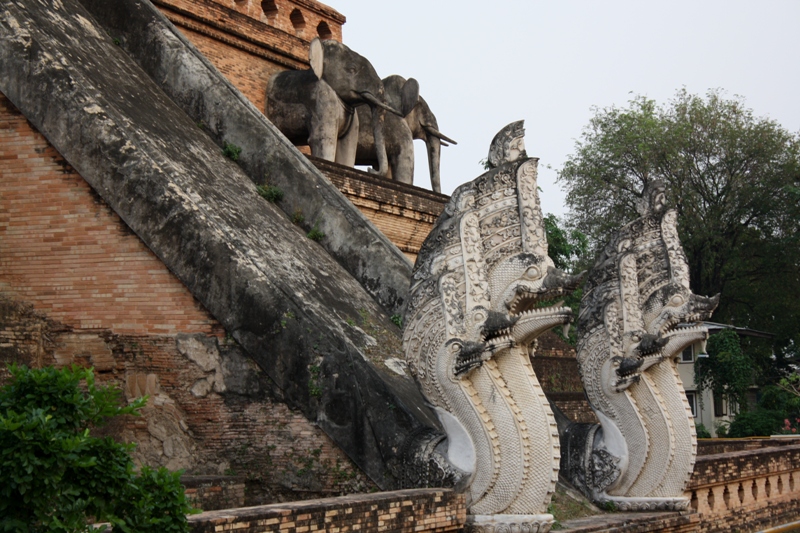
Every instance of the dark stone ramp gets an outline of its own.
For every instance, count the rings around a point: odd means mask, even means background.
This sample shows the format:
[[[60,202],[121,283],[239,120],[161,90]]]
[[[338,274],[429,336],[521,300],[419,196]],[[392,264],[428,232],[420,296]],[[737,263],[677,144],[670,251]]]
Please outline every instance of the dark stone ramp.
[[[0,12],[0,89],[149,247],[227,329],[276,384],[276,393],[322,427],[381,488],[396,488],[410,440],[437,424],[410,380],[386,370],[379,357],[373,365],[366,356],[371,338],[347,321],[367,322],[386,347],[397,337],[383,309],[340,264],[288,220],[284,213],[258,196],[252,181],[239,167],[224,157],[218,145],[185,114],[113,40],[77,0],[6,0]],[[178,51],[186,44],[175,40]],[[137,30],[133,16],[127,21]]]

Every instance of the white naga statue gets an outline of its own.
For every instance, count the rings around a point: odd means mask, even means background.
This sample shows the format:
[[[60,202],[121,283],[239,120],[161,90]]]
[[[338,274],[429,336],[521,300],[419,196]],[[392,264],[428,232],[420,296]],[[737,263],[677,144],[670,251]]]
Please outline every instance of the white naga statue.
[[[427,400],[434,405],[447,434],[447,460],[467,474],[468,531],[495,531],[548,532],[554,517],[545,513],[558,479],[560,453],[558,430],[551,410],[534,373],[529,359],[530,347],[537,336],[555,326],[571,323],[571,308],[544,304],[577,287],[581,278],[558,271],[549,257],[537,189],[537,160],[526,156],[523,144],[523,122],[512,123],[494,138],[488,159],[491,170],[457,189],[422,247],[415,266],[405,320],[404,347],[408,364]]]
[[[676,359],[686,347],[707,337],[707,329],[697,322],[709,318],[720,299],[695,295],[690,290],[688,265],[677,233],[676,210],[667,210],[663,182],[651,181],[645,188],[638,209],[640,217],[620,229],[605,248],[587,278],[578,319],[577,357],[586,394],[601,424],[562,424],[562,474],[597,503],[613,502],[619,510],[681,510],[687,508],[689,501],[682,495],[693,469],[696,453],[696,436],[693,418],[676,366]]]

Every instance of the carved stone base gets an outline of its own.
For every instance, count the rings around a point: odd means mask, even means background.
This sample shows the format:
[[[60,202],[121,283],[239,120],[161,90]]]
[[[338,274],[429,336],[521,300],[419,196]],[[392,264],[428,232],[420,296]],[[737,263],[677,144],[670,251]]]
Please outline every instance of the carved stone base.
[[[495,515],[467,515],[467,521],[464,529],[465,533],[548,533],[553,524],[555,518],[550,514],[535,514],[531,515],[525,514],[497,514]]]
[[[605,496],[594,503],[602,507],[612,503],[617,511],[627,512],[646,511],[683,511],[688,509],[690,502],[688,498],[682,497],[676,497],[672,498],[668,497],[660,498],[644,497],[640,498],[632,497],[623,497]]]

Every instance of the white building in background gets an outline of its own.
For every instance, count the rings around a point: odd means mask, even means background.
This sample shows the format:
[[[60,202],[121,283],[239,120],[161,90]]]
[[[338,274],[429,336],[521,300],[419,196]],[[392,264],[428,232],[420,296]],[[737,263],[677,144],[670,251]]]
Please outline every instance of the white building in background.
[[[698,357],[708,356],[704,351],[703,343],[696,343],[683,351],[678,361],[678,369],[694,419],[696,426],[702,425],[708,430],[712,437],[717,437],[717,429],[720,424],[726,425],[732,420],[736,413],[736,406],[732,406],[725,400],[714,396],[711,390],[699,391],[694,379],[694,364]],[[705,322],[710,334],[712,335],[724,329],[733,329],[740,336],[750,336],[764,338],[773,338],[773,334],[745,328],[710,322]],[[750,400],[755,405],[755,393]]]

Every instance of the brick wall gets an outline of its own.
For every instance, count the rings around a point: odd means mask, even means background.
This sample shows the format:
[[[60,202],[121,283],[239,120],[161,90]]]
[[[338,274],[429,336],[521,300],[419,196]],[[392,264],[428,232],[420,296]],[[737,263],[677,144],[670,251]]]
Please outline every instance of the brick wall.
[[[572,392],[583,393],[583,386],[578,369],[577,360],[560,357],[538,356],[531,358],[534,369],[542,387],[546,393],[557,392]]]
[[[171,334],[179,332],[195,332],[220,335],[222,331],[219,325],[157,258],[99,197],[83,179],[27,121],[5,97],[0,94],[0,168],[2,172],[0,203],[0,292],[19,300],[33,303],[37,310],[47,313],[48,317],[81,329],[110,329],[119,334]]]
[[[189,517],[190,529],[193,533],[236,531],[241,533],[330,531],[335,532],[372,531],[438,533],[461,531],[466,519],[466,508],[464,496],[448,490],[426,489],[408,490],[292,503],[208,512]]]
[[[381,178],[359,170],[350,168],[309,156],[309,158],[317,167],[342,193],[413,262],[421,246],[447,202],[448,197],[425,189]]]
[[[556,405],[571,421],[581,423],[599,423],[598,419],[585,396],[584,392],[546,392],[545,394],[548,400]]]
[[[571,360],[576,361],[576,352],[574,347],[568,344],[552,330],[550,330],[539,337],[536,342],[535,351],[536,356],[565,358]]]
[[[243,477],[227,476],[198,476],[182,475],[181,482],[185,488],[186,498],[195,509],[212,510],[243,507],[245,503],[245,481]]]
[[[535,372],[544,392],[549,400],[555,404],[571,421],[583,423],[598,423],[598,420],[585,396],[574,348],[561,339],[554,331],[549,331],[538,338],[531,361]]]
[[[299,412],[293,410],[275,398],[272,385],[187,289],[4,97],[0,95],[0,383],[5,377],[5,363],[15,361],[32,366],[77,364],[94,367],[99,382],[120,386],[127,400],[147,394],[151,398],[141,417],[119,421],[102,431],[128,441],[139,442],[134,458],[141,463],[187,469],[188,474],[246,474],[249,504],[359,492],[376,488],[332,441]]]
[[[342,25],[346,20],[344,16],[330,7],[314,0],[209,0],[224,8],[228,8],[249,18],[304,40],[309,41],[317,36],[324,38],[342,41]]]

